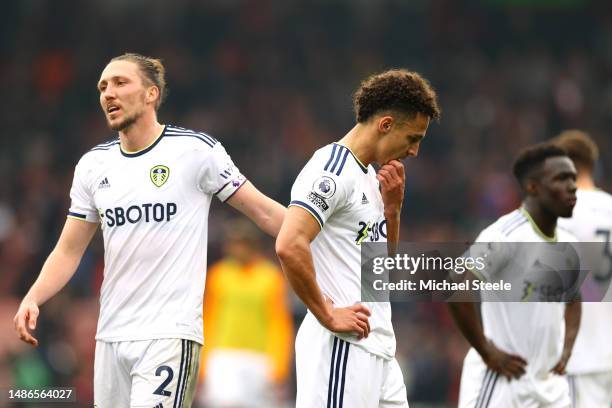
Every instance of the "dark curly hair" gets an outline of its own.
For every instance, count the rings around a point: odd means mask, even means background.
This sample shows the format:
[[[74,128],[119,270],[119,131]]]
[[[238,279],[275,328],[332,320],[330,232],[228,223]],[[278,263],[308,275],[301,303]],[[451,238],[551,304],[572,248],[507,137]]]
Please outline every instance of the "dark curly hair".
[[[576,130],[567,130],[550,141],[567,151],[568,154],[577,167],[588,172],[592,172],[595,164],[599,157],[599,150],[596,144],[587,132]]]
[[[545,160],[552,157],[569,157],[566,151],[560,147],[552,143],[540,143],[524,148],[518,155],[513,166],[513,172],[520,185],[523,186],[526,180],[532,178],[537,178],[537,172],[541,167]]]
[[[418,73],[400,69],[394,69],[373,75],[364,80],[353,96],[353,104],[357,122],[362,124],[379,112],[390,111],[395,111],[412,116],[421,113],[426,115],[431,119],[439,120],[441,112],[437,102],[437,95],[427,80],[421,77]]]

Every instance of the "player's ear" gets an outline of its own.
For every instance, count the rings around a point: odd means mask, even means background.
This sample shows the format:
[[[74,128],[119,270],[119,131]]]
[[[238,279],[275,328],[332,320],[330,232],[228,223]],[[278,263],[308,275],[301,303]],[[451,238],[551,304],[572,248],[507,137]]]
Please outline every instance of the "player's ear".
[[[527,193],[531,195],[536,194],[537,190],[537,183],[536,181],[532,179],[528,179],[525,183],[525,190]]]
[[[383,116],[378,119],[378,130],[379,132],[384,134],[388,133],[391,129],[393,125],[394,121],[394,117],[387,115]]]
[[[157,99],[159,96],[159,89],[155,86],[151,86],[147,88],[146,99],[147,103],[154,103]]]

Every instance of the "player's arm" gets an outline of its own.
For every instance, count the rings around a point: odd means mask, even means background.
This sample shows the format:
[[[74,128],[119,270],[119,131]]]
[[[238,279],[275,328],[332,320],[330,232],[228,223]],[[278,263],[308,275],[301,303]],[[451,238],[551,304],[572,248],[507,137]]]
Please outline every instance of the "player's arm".
[[[314,216],[300,207],[292,206],[288,209],[276,242],[276,251],[283,269],[290,284],[298,296],[323,326],[333,332],[356,332],[359,338],[367,337],[370,330],[368,319],[370,312],[364,305],[357,304],[344,308],[335,308],[331,300],[325,298],[317,283],[310,245],[319,232],[320,227]]]
[[[505,376],[509,379],[521,377],[525,372],[526,361],[520,356],[507,353],[497,348],[494,343],[487,339],[484,332],[479,312],[478,312],[480,304],[475,297],[475,295],[470,291],[467,296],[472,297],[471,301],[465,302],[452,302],[448,303],[451,314],[459,329],[469,343],[480,355],[487,366],[494,371]],[[477,279],[471,272],[465,271],[467,281]]]
[[[38,341],[28,332],[35,329],[39,311],[38,307],[62,289],[76,271],[84,252],[91,240],[99,224],[68,218],[58,241],[55,247],[46,260],[37,279],[24,298],[14,318],[15,328],[21,340],[37,347]]]
[[[572,352],[573,347],[578,333],[581,317],[581,304],[580,300],[569,302],[566,306],[564,318],[565,318],[565,334],[564,345],[561,357],[557,364],[553,367],[551,371],[557,374],[562,375],[566,374],[566,367]]]
[[[377,174],[377,178],[381,187],[381,193],[384,205],[384,213],[387,224],[387,238],[388,252],[389,256],[395,256],[399,240],[400,224],[400,216],[404,197],[405,181],[404,165],[399,160],[392,160],[380,168]]]
[[[250,182],[246,181],[226,202],[245,215],[258,225],[258,227],[273,237],[277,237],[284,219],[286,208],[262,193]]]

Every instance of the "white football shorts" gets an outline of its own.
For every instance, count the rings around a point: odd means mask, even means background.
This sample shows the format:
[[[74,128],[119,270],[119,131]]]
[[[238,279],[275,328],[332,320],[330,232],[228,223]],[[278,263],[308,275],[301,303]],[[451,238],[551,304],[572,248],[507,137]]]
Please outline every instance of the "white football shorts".
[[[465,357],[462,371],[459,400],[459,408],[566,408],[570,407],[569,387],[567,377],[553,374],[547,375],[545,379],[536,379],[526,374],[520,378],[509,381],[504,377],[488,369],[480,356],[472,347]]]
[[[94,408],[166,408],[191,407],[197,378],[201,345],[193,341],[181,339],[156,339],[152,340],[111,342],[96,341],[94,372]]]
[[[308,313],[300,326],[296,339],[297,408],[365,408],[378,407],[385,408],[394,407],[408,408],[407,395],[402,372],[396,359],[386,360],[339,338],[320,324],[312,314]]]
[[[586,374],[572,375],[569,376],[570,393],[572,400],[572,408],[586,408],[599,407],[612,408],[612,372],[603,372]]]

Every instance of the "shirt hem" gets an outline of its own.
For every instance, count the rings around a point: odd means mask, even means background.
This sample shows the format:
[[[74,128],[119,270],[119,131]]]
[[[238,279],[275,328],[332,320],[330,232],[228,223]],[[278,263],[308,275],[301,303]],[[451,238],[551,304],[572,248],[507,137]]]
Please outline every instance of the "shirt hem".
[[[108,343],[130,341],[136,341],[151,340],[172,338],[189,340],[194,341],[200,344],[200,345],[204,345],[203,337],[199,337],[192,334],[182,333],[170,333],[166,334],[155,334],[132,336],[133,335],[117,336],[102,336],[96,335],[94,340]]]

